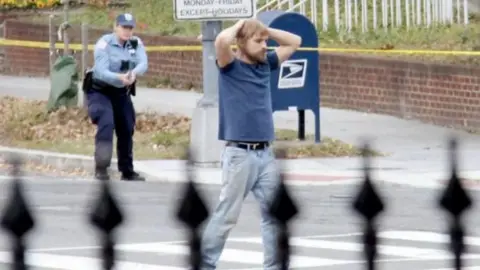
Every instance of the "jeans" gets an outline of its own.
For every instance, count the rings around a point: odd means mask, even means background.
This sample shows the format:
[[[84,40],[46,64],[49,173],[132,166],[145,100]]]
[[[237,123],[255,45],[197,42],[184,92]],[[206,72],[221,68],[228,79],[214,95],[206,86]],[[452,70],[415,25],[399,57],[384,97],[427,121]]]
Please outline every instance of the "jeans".
[[[243,201],[251,190],[260,205],[261,215],[261,227],[264,250],[264,269],[280,269],[277,257],[277,238],[278,226],[275,219],[267,212],[279,183],[278,172],[276,166],[274,153],[271,148],[267,148],[260,150],[247,150],[231,146],[227,146],[224,150],[222,157],[222,186],[218,202],[204,231],[202,241],[202,262],[201,269],[206,270],[215,269],[226,242],[229,233],[236,224],[240,213]]]

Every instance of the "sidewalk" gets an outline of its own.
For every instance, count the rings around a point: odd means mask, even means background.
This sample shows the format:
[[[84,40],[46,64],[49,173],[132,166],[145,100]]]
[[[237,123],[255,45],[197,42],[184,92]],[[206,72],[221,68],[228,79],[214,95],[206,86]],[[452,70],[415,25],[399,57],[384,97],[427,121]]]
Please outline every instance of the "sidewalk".
[[[409,179],[408,175],[444,175],[448,169],[447,140],[449,135],[453,134],[459,138],[459,166],[462,171],[480,179],[480,167],[477,162],[480,158],[480,136],[422,123],[411,120],[404,120],[393,117],[359,112],[325,108],[321,108],[321,136],[327,136],[357,145],[363,137],[372,138],[372,146],[382,152],[391,154],[389,156],[375,159],[374,168],[381,175],[388,177],[403,177]],[[191,92],[159,89],[139,88],[136,95],[133,99],[137,111],[146,110],[151,110],[164,113],[169,112],[182,114],[191,117],[194,108],[201,94]],[[359,175],[362,161],[358,158],[318,158],[313,159],[289,160],[287,166],[289,171],[301,172],[308,175],[317,174],[335,175],[339,176],[348,175],[350,180]],[[9,95],[34,99],[40,99],[47,100],[49,93],[49,80],[42,78],[33,78],[0,76],[2,84],[0,95]],[[154,174],[166,173],[167,171],[180,170],[174,161],[141,161],[137,166]],[[274,116],[276,127],[296,130],[297,126],[297,116],[295,112],[277,112]],[[306,115],[306,133],[314,133],[313,116],[309,111]],[[207,171],[219,171],[215,169],[201,169]]]

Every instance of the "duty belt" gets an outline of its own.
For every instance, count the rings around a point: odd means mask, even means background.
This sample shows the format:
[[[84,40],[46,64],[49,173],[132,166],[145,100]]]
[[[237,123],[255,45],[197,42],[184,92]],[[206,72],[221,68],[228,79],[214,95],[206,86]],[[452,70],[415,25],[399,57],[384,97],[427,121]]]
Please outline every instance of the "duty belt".
[[[99,80],[93,79],[92,87],[92,91],[93,90],[107,94],[114,94],[127,93],[127,95],[130,91],[130,89],[126,87],[118,88],[110,85],[104,82]],[[126,92],[121,92],[124,91]]]
[[[268,142],[238,142],[230,141],[225,145],[236,147],[247,150],[261,150],[266,148],[270,146],[270,143]]]

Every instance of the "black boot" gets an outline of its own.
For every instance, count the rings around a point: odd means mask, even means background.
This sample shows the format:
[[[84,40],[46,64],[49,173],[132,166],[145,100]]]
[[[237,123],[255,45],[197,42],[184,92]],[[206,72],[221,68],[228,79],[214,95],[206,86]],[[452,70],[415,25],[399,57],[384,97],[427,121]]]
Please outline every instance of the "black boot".
[[[146,180],[145,177],[142,176],[135,172],[132,172],[128,173],[122,173],[122,175],[121,180],[126,181],[144,181]]]
[[[110,180],[110,177],[108,173],[107,169],[103,169],[97,168],[95,171],[95,177],[97,180],[106,181]]]

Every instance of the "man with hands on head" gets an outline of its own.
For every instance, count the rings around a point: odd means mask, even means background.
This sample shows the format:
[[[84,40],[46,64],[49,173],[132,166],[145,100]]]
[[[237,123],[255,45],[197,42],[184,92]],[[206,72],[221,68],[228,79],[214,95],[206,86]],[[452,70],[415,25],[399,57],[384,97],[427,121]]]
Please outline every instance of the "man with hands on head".
[[[266,27],[257,19],[240,20],[239,22],[219,33],[215,40],[216,58],[219,71],[219,139],[227,142],[222,157],[222,188],[220,192],[219,201],[203,234],[202,243],[202,270],[215,269],[230,231],[236,224],[245,197],[251,190],[261,207],[261,225],[264,250],[264,269],[280,269],[280,262],[277,258],[277,223],[267,210],[279,183],[279,179],[275,162],[275,157],[271,147],[274,137],[273,113],[271,104],[270,77],[271,71],[275,70],[297,50],[302,41],[300,36],[285,31]],[[267,51],[267,41],[270,37],[280,45],[272,51]],[[235,53],[230,47],[235,43],[238,48]]]

